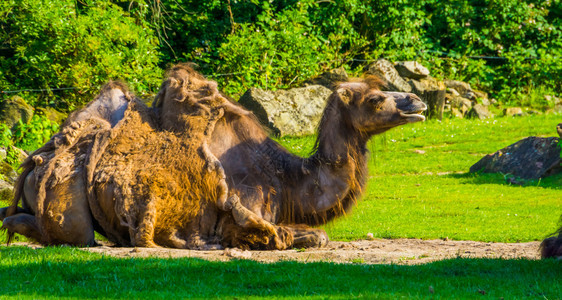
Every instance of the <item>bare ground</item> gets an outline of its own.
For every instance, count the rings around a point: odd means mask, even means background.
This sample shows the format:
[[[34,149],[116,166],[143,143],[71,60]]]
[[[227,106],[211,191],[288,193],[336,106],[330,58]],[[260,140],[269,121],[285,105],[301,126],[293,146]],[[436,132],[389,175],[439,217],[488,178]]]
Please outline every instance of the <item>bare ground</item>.
[[[235,248],[231,249],[206,251],[159,248],[124,248],[105,246],[84,248],[84,250],[117,257],[154,257],[167,258],[190,257],[199,258],[214,261],[227,261],[235,259],[248,259],[268,263],[282,261],[319,262],[379,264],[420,264],[440,260],[460,257],[467,258],[539,259],[539,242],[515,243],[490,243],[470,241],[454,241],[407,239],[378,239],[374,240],[364,240],[349,242],[339,242],[333,241],[325,248],[311,248],[304,250],[264,251],[244,251]],[[32,247],[41,247],[27,243],[25,245]]]

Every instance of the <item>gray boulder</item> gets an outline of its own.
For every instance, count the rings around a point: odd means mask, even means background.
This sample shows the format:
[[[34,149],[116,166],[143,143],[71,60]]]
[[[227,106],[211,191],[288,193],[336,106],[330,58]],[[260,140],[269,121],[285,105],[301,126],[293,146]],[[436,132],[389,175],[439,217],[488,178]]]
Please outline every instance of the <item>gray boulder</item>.
[[[13,185],[4,180],[0,178],[0,200],[4,201],[8,201],[12,199],[13,197]]]
[[[368,74],[372,74],[378,76],[383,80],[385,85],[384,89],[388,91],[407,92],[412,92],[412,88],[399,74],[392,63],[384,59],[380,59],[373,63],[368,66],[366,72]]]
[[[0,102],[0,123],[6,124],[9,128],[13,129],[20,119],[23,123],[27,123],[32,118],[34,109],[26,103],[24,99],[18,96],[13,96]]]
[[[454,97],[453,97],[449,100],[451,107],[451,111],[454,115],[458,117],[463,118],[467,115],[472,108],[473,105],[471,100],[458,96]]]
[[[327,88],[332,89],[337,83],[341,82],[345,82],[349,80],[348,74],[343,67],[340,67],[323,73],[315,78],[305,81],[304,84],[305,86],[314,85],[321,85]]]
[[[432,77],[428,76],[428,77],[417,80],[412,79],[408,81],[408,82],[412,88],[412,92],[419,96],[428,106],[427,116],[431,118],[435,117],[439,119],[442,119],[444,108],[445,103],[446,87],[444,83]]]
[[[45,116],[51,121],[58,124],[62,124],[67,117],[67,115],[58,111],[53,108],[49,107],[45,108],[37,108],[36,111],[40,114],[44,115]]]
[[[559,138],[553,137],[548,138],[532,137],[528,137],[483,158],[470,168],[470,172],[501,173],[508,174],[525,179],[537,179],[562,171],[560,165],[560,150],[557,145]]]
[[[427,77],[430,73],[428,69],[419,63],[415,61],[405,61],[401,62],[397,62],[394,67],[399,72],[400,76],[413,79],[421,79]]]
[[[271,128],[276,135],[294,135],[296,136],[314,134],[319,121],[328,98],[331,94],[331,90],[323,86],[317,85],[287,90],[270,91],[254,88],[249,89],[240,99],[239,103],[253,112],[261,122]]]
[[[474,104],[468,115],[469,117],[476,118],[483,120],[491,117],[491,114],[488,109],[487,106],[485,106],[481,104]]]
[[[562,100],[559,98],[555,97],[554,100],[554,112],[558,114],[562,113]]]
[[[2,161],[0,161],[0,179],[1,179],[11,184],[13,184],[17,179],[18,175],[16,171],[7,163]]]
[[[470,85],[470,84],[461,81],[453,80],[445,80],[444,82],[447,88],[456,90],[459,94],[461,96],[468,99],[473,100],[472,98],[476,97],[475,96],[475,95]]]

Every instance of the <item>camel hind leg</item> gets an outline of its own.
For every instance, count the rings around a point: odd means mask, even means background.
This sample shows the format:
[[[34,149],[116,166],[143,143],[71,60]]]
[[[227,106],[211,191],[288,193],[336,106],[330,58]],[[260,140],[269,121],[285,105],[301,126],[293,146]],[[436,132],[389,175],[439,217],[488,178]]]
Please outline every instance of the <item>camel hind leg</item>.
[[[6,229],[10,232],[19,234],[38,241],[42,241],[42,236],[38,225],[35,216],[25,213],[16,213],[16,214],[2,219],[3,224],[1,228]]]

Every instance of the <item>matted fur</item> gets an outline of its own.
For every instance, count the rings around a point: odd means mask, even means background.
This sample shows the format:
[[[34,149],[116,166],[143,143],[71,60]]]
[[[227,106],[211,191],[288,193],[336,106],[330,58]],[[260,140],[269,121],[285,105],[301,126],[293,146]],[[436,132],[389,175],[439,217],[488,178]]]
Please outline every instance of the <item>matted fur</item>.
[[[133,101],[117,131],[112,134],[111,142],[98,162],[94,178],[95,188],[98,192],[97,199],[103,198],[102,193],[107,193],[106,189],[112,189],[115,213],[117,223],[106,220],[98,220],[110,239],[119,244],[129,240],[132,245],[149,245],[153,241],[162,246],[175,247],[167,242],[168,236],[179,234],[178,238],[186,240],[187,229],[199,213],[201,208],[214,203],[217,198],[217,187],[219,179],[215,172],[208,172],[199,150],[209,119],[203,116],[191,116],[188,120],[190,130],[181,133],[154,130],[157,126],[153,121],[152,111],[137,102]],[[127,236],[123,236],[124,230],[116,230],[115,226],[127,226]],[[111,205],[104,212],[104,217],[111,216]],[[147,226],[154,226],[152,230],[142,229]]]
[[[47,210],[51,217],[57,219],[61,218],[61,212],[67,209],[70,204],[71,199],[55,199],[56,201],[45,204],[47,190],[52,189],[62,182],[66,181],[73,174],[80,172],[94,136],[99,132],[111,127],[111,123],[115,123],[114,115],[117,110],[123,110],[132,97],[124,83],[113,81],[103,86],[97,97],[82,109],[76,111],[69,116],[58,133],[53,136],[46,144],[30,154],[20,166],[23,170],[15,184],[15,192],[12,204],[6,213],[6,217],[14,215],[19,202],[24,197],[23,191],[26,178],[33,172],[35,179],[37,194],[37,204],[35,215],[42,238],[41,242],[45,244],[52,244],[57,242],[51,240],[49,225],[43,217]],[[102,97],[115,88],[123,94],[122,100],[118,103],[112,103],[110,99],[106,99]],[[14,233],[8,230],[8,243],[10,243]]]

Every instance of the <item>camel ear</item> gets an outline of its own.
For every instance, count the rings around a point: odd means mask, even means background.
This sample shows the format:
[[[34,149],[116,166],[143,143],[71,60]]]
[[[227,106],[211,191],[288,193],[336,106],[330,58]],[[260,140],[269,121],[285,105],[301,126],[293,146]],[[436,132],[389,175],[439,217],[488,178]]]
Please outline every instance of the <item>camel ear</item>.
[[[343,103],[348,104],[351,102],[353,94],[351,90],[342,87],[337,89],[336,92]]]

